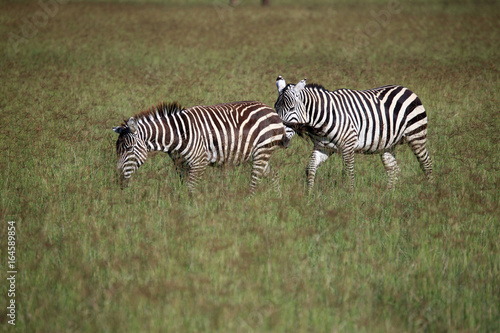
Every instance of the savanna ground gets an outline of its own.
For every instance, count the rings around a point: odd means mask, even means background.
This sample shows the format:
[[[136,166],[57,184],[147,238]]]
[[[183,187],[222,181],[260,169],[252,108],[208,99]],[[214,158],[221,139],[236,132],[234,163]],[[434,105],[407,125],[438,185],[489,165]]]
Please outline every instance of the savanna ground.
[[[235,332],[402,332],[429,331],[492,332],[500,330],[499,117],[500,9],[498,2],[446,1],[274,1],[265,9],[255,1],[241,1],[238,7],[228,7],[225,1],[50,2],[1,2],[0,6],[0,236],[1,273],[0,322],[3,331],[47,332],[206,331]],[[319,168],[315,190],[309,197],[305,193],[305,170],[312,143],[295,137],[290,147],[275,154],[271,162],[279,173],[284,197],[278,199],[265,180],[254,197],[247,198],[250,167],[208,170],[197,194],[190,198],[167,155],[154,153],[133,177],[129,188],[121,191],[117,183],[115,143],[117,135],[110,129],[137,112],[161,101],[177,101],[186,106],[255,99],[273,105],[277,95],[275,80],[278,74],[295,83],[305,77],[330,89],[344,88],[365,89],[392,83],[407,86],[421,97],[429,117],[429,148],[434,161],[435,184],[428,184],[408,146],[398,146],[397,157],[402,173],[396,190],[387,192],[385,172],[378,155],[355,156],[356,188],[351,194],[342,178],[340,156],[334,156]],[[7,324],[7,222],[16,221],[16,328]]]

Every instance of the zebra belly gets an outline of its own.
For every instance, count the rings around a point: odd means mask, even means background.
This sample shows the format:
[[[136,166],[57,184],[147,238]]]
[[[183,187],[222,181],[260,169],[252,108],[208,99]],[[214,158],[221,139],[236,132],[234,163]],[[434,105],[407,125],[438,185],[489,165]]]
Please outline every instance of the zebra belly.
[[[236,130],[235,128],[223,122],[221,128],[222,129],[214,128],[210,128],[206,131],[208,135],[203,139],[206,152],[206,156],[208,163],[213,164],[222,165],[228,162],[232,162],[231,159],[231,155],[233,155],[235,148],[235,140],[232,138],[235,136]],[[218,120],[219,122],[222,120]]]
[[[213,165],[222,165],[226,163],[227,161],[227,156],[225,156],[225,153],[224,149],[213,145],[212,146],[208,148],[206,153],[208,162]]]
[[[376,137],[373,141],[369,142],[359,139],[355,151],[356,152],[368,154],[379,153],[383,152],[391,148],[396,145],[402,141],[402,135],[396,137],[392,136],[388,138],[384,138],[381,136]]]
[[[389,142],[378,137],[372,141],[362,140],[366,138],[358,136],[358,140],[354,150],[357,153],[371,154],[375,153],[379,153],[385,151],[390,148],[402,141],[403,138],[400,136],[396,138],[390,138]],[[335,152],[339,152],[339,147],[342,147],[341,143],[335,142],[330,138],[324,137],[312,136],[312,139],[315,145]]]
[[[318,147],[326,149],[331,151],[338,152],[338,146],[332,141],[329,138],[325,137],[312,136],[311,138],[313,142],[315,147]]]
[[[207,160],[208,160],[210,164],[218,164],[217,156],[217,152],[214,150],[210,150],[208,151],[207,152]]]
[[[247,160],[246,156],[242,156],[236,152],[235,153],[235,148],[229,147],[223,147],[215,146],[213,143],[206,151],[207,160],[210,164],[215,165],[222,165],[226,164],[237,165]],[[228,146],[231,144],[227,144]]]

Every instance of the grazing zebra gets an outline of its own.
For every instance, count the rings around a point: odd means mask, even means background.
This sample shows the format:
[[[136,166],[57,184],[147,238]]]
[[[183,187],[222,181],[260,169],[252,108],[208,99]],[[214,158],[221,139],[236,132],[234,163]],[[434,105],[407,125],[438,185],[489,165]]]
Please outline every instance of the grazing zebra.
[[[287,139],[291,138],[295,132],[301,136],[306,135],[314,142],[314,148],[306,172],[309,192],[313,187],[317,168],[334,152],[341,152],[344,166],[343,172],[349,174],[351,191],[354,186],[354,153],[380,153],[382,161],[389,179],[388,187],[392,189],[400,171],[394,156],[394,149],[397,144],[407,142],[419,161],[421,168],[432,183],[432,172],[431,159],[426,149],[427,135],[427,118],[425,110],[418,96],[403,86],[392,85],[361,91],[345,89],[330,91],[317,84],[306,84],[306,78],[295,85],[287,84],[280,75],[276,82],[279,95],[274,107],[285,124]]]
[[[175,103],[162,103],[132,117],[122,125],[112,129],[119,135],[116,145],[118,160],[118,168],[121,173],[122,188],[126,186],[131,176],[146,160],[148,151],[154,150],[167,152],[181,172],[181,177],[187,173],[187,186],[192,193],[208,165],[237,165],[252,158],[253,162],[250,186],[252,195],[261,177],[271,174],[276,191],[280,194],[277,174],[269,167],[269,160],[273,151],[279,146],[285,146],[284,127],[280,118],[273,109],[260,102],[235,102],[210,106],[196,106],[185,109]]]

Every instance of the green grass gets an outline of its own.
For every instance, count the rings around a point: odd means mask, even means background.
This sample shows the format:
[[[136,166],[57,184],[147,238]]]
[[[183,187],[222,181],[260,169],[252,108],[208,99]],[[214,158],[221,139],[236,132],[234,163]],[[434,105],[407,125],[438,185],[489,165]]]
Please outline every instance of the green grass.
[[[400,5],[377,31],[375,16],[389,7],[385,1],[297,2],[282,0],[265,9],[248,0],[233,8],[220,1],[161,2],[153,1],[68,3],[57,7],[57,13],[28,30],[41,7],[37,2],[0,4],[0,252],[1,264],[0,326],[13,331],[7,323],[7,221],[16,220],[17,233],[16,330],[28,332],[164,331],[277,332],[408,332],[429,331],[492,332],[500,330],[500,262],[499,223],[500,125],[499,94],[500,6],[492,2],[416,2]],[[428,184],[408,146],[398,147],[397,157],[402,173],[395,191],[387,191],[385,173],[379,156],[355,156],[356,186],[351,194],[341,176],[341,158],[334,156],[320,167],[312,195],[305,196],[305,170],[312,143],[296,138],[288,149],[276,152],[271,162],[280,174],[283,198],[278,199],[266,180],[253,198],[247,198],[250,167],[209,169],[197,194],[190,198],[167,155],[154,153],[133,177],[129,188],[120,191],[116,173],[115,133],[110,128],[157,101],[178,101],[185,106],[257,99],[272,106],[277,96],[275,79],[279,74],[294,83],[305,77],[332,90],[338,88],[366,89],[387,84],[403,84],[418,94],[429,114],[429,146],[434,162],[435,185]],[[16,44],[14,36],[30,36]]]

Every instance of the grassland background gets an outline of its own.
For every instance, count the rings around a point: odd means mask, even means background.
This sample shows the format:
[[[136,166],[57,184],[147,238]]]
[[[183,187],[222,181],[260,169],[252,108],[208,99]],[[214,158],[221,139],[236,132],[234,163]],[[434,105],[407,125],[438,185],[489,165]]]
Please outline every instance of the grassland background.
[[[272,6],[261,8],[256,1],[241,1],[238,7],[228,7],[225,1],[110,1],[68,2],[53,8],[55,14],[44,20],[40,2],[0,2],[0,286],[0,326],[8,331],[6,277],[7,221],[16,220],[17,238],[16,330],[28,332],[164,331],[277,332],[403,332],[430,331],[492,332],[500,330],[499,157],[499,96],[500,5],[492,1],[419,1],[397,2],[375,1],[272,1]],[[304,171],[312,147],[309,142],[295,138],[289,149],[278,152],[271,161],[280,174],[283,198],[277,199],[265,180],[256,196],[248,199],[249,165],[232,170],[209,169],[197,195],[190,199],[167,156],[155,153],[134,176],[130,187],[121,191],[116,181],[115,133],[110,130],[124,119],[159,101],[177,101],[187,106],[243,100],[260,100],[272,106],[277,96],[275,79],[278,74],[295,83],[304,77],[330,88],[364,89],[392,83],[405,85],[420,95],[429,115],[429,146],[434,162],[435,184],[429,186],[409,148],[400,146],[396,155],[403,172],[396,190],[387,192],[385,175],[379,156],[356,156],[356,190],[349,194],[341,176],[341,159],[335,155],[320,168],[312,196],[306,197]]]

